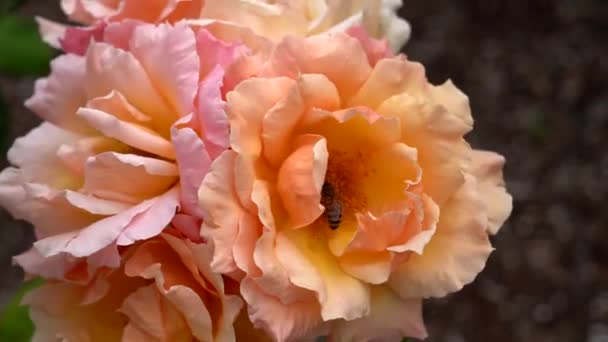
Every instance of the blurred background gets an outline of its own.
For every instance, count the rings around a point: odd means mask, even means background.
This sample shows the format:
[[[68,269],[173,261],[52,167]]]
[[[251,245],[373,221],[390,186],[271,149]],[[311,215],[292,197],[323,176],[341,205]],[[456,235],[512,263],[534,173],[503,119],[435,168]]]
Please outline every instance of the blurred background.
[[[472,285],[444,299],[426,301],[425,312],[431,342],[530,342],[543,341],[566,342],[608,342],[608,0],[406,0],[400,14],[412,23],[413,35],[403,51],[409,58],[424,63],[431,82],[440,83],[449,78],[470,97],[476,128],[467,138],[474,147],[497,151],[507,157],[505,176],[509,190],[514,196],[513,215],[493,241],[496,248],[485,270]],[[47,72],[49,59],[55,53],[38,41],[32,17],[37,15],[56,20],[64,20],[56,0],[0,0],[0,168],[7,167],[5,155],[11,141],[34,127],[39,121],[21,105],[31,95],[34,80]],[[0,208],[0,308],[4,308],[20,284],[22,273],[11,265],[10,257],[27,249],[34,238],[28,225],[14,220]]]

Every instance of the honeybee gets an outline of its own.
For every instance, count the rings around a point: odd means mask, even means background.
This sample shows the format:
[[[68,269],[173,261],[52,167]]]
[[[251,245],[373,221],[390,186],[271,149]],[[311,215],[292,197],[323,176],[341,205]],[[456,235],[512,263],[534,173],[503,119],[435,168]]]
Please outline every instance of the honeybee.
[[[334,230],[338,228],[341,222],[342,216],[342,205],[339,200],[337,196],[336,192],[333,186],[330,183],[326,182],[323,185],[321,192],[321,203],[325,208],[325,215],[327,219],[330,229]]]

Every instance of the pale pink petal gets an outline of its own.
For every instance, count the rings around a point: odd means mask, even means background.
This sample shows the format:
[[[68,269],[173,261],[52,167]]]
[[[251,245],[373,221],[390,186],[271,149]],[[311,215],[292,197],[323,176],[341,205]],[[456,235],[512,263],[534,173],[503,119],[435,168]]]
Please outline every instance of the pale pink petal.
[[[114,90],[121,93],[131,104],[151,118],[154,129],[165,136],[169,136],[169,128],[178,117],[178,115],[166,100],[148,75],[141,62],[131,53],[104,43],[95,43],[90,45],[86,55],[86,76],[79,89],[85,89],[88,98],[92,98],[105,96]],[[163,65],[173,63],[170,61],[163,61]]]
[[[229,137],[229,127],[228,118],[226,112],[226,104],[222,98],[221,88],[223,81],[224,71],[221,67],[217,66],[208,73],[199,85],[196,106],[196,115],[201,126],[199,133],[206,145],[211,158],[214,159],[230,146]]]
[[[322,136],[312,135],[301,135],[295,143],[293,152],[281,166],[278,173],[277,186],[284,207],[289,215],[290,225],[294,228],[299,228],[311,224],[323,213],[324,209],[320,203],[321,199],[321,192],[326,172],[328,155],[326,141]]]
[[[153,197],[168,190],[178,180],[178,171],[176,165],[163,160],[128,154],[120,154],[112,152],[106,152],[89,158],[86,163],[84,174],[84,184],[81,191],[104,199],[119,201],[127,203],[138,203],[148,198]]]
[[[467,176],[464,184],[441,209],[441,214],[436,233],[426,246],[422,255],[413,254],[408,260],[401,264],[391,276],[388,284],[403,298],[415,298],[442,297],[448,294],[459,290],[465,285],[471,282],[484,267],[487,259],[493,249],[487,235],[487,218],[484,212],[484,205],[477,193],[477,185],[473,177]]]
[[[20,168],[19,172],[23,178],[23,182],[34,182],[47,183],[58,188],[76,183],[76,180],[65,166],[62,161],[57,155],[57,151],[63,144],[72,144],[80,140],[83,136],[62,129],[47,122],[44,122],[23,137],[17,138],[9,150],[7,156],[10,163]]]
[[[200,218],[185,214],[177,213],[171,222],[172,226],[174,227],[186,237],[190,240],[194,242],[201,243],[205,241],[200,237],[200,232],[202,221]]]
[[[63,128],[77,132],[91,132],[91,128],[80,118],[76,114],[78,108],[86,103],[86,93],[83,86],[85,79],[85,62],[83,57],[70,54],[66,54],[58,57],[51,62],[51,73],[48,78],[40,79],[36,81],[34,89],[34,94],[25,102],[25,106],[34,112],[43,119]]]
[[[199,29],[196,34],[197,48],[198,54],[200,58],[200,70],[201,76],[205,76],[218,66],[224,69],[234,62],[239,56],[249,52],[249,50],[246,46],[242,44],[225,42],[215,37],[207,29]]]
[[[14,257],[13,256],[13,261],[22,268],[29,275],[34,275],[43,277],[46,279],[64,279],[66,273],[78,264],[78,260],[70,255],[62,254],[50,257],[44,257],[34,248],[32,248],[27,251]]]
[[[178,206],[178,190],[175,188],[160,196],[146,201],[112,216],[97,221],[82,229],[45,238],[36,242],[35,246],[43,256],[52,256],[63,252],[78,257],[84,257],[89,256],[116,241],[118,245],[129,245],[139,240],[150,238],[159,234],[170,222],[173,217]]]
[[[392,290],[385,286],[372,286],[371,295],[371,310],[369,316],[351,321],[337,321],[334,325],[329,339],[340,341],[401,341],[404,337],[420,339],[425,339],[427,335],[422,316],[422,301],[419,299],[411,299],[405,300],[396,295]]]
[[[45,19],[41,17],[34,17],[38,25],[40,35],[43,41],[53,47],[57,49],[61,48],[61,39],[64,37],[67,26]]]
[[[108,113],[99,110],[88,108],[80,108],[77,113],[79,117],[81,117],[88,122],[90,126],[95,128],[101,132],[106,136],[113,138],[135,148],[169,159],[175,159],[175,153],[172,143],[156,132],[144,126],[137,124],[123,121]]]
[[[113,215],[122,212],[130,206],[124,203],[99,199],[91,196],[68,190],[59,191],[52,189],[45,185],[33,183],[27,183],[21,187],[24,189],[24,201],[21,205],[26,209],[25,216],[20,218],[25,219],[33,224],[39,237],[44,237],[59,234],[71,232],[86,226],[96,221],[100,216]]]
[[[142,65],[155,88],[172,107],[178,116],[184,116],[192,111],[199,78],[199,59],[197,55],[195,36],[191,29],[186,24],[180,24],[173,26],[162,24],[157,26],[145,25],[137,26],[134,31],[130,43],[130,51]]]
[[[128,19],[126,19],[121,21],[108,23],[104,32],[103,42],[107,43],[117,48],[128,51],[130,48],[130,42],[136,27],[145,23],[139,21]]]
[[[394,55],[389,46],[386,38],[381,40],[375,39],[368,34],[364,27],[360,26],[354,26],[345,31],[347,34],[357,39],[365,51],[367,55],[369,64],[372,66],[376,65],[378,61],[384,58],[388,58],[394,56]]]
[[[505,161],[504,157],[492,152],[473,150],[472,155],[472,174],[477,178],[479,195],[485,206],[488,217],[488,232],[495,235],[509,216],[512,210],[512,196],[506,192],[502,171]]]
[[[211,159],[207,151],[205,144],[191,127],[193,119],[193,115],[188,115],[177,121],[172,129],[172,141],[179,169],[180,179],[181,194],[183,209],[186,213],[202,218],[203,214],[202,209],[198,206],[199,201],[198,194],[199,188],[203,179],[209,170],[211,163]]]
[[[277,297],[266,294],[263,289],[258,286],[250,279],[246,278],[241,283],[241,293],[243,297],[248,304],[248,311],[249,317],[256,328],[260,328],[266,331],[276,341],[290,341],[299,340],[308,337],[314,337],[322,334],[324,332],[318,327],[321,322],[319,303],[313,301],[307,302],[298,302],[287,305],[280,302]]]

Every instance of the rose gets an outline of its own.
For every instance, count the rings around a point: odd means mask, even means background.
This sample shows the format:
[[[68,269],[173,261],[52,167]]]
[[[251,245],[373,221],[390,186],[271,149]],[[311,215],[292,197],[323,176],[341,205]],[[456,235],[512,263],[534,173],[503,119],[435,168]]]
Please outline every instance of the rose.
[[[341,0],[284,0],[278,1],[256,0],[160,0],[151,1],[119,0],[62,0],[62,8],[70,19],[93,27],[101,22],[116,22],[128,19],[153,23],[174,22],[184,19],[202,19],[253,30],[257,34],[276,42],[287,35],[305,36],[330,31],[344,31],[353,26],[361,25],[376,38],[386,38],[394,51],[398,51],[409,38],[410,28],[408,23],[394,13],[401,5],[401,0],[363,1]],[[66,35],[66,27],[39,18],[42,35],[47,42],[58,47]]]
[[[99,272],[93,281],[86,285],[81,285],[62,282],[49,282],[27,295],[23,303],[30,305],[30,315],[36,327],[33,341],[47,341],[59,339],[69,341],[188,341],[235,341],[235,333],[233,325],[243,302],[236,296],[227,294],[222,277],[212,272],[208,265],[210,256],[209,245],[196,243],[186,240],[175,228],[169,228],[162,235],[130,247],[123,255],[122,266],[116,270]]]
[[[492,249],[488,235],[496,233],[511,211],[511,197],[505,191],[501,173],[504,158],[494,153],[473,150],[462,137],[473,128],[468,99],[450,81],[436,88],[426,80],[423,67],[401,56],[379,59],[377,51],[363,49],[377,46],[359,36],[360,41],[343,34],[285,38],[262,59],[255,56],[244,57],[231,67],[228,77],[237,86],[227,94],[227,108],[230,121],[231,146],[214,161],[199,190],[200,204],[204,212],[203,235],[214,243],[213,269],[239,280],[251,321],[281,342],[327,333],[338,340],[363,340],[409,336],[423,338],[426,334],[421,315],[421,298],[442,296],[460,289],[482,270]]]
[[[198,238],[198,225],[201,215],[198,205],[197,189],[212,160],[228,146],[227,124],[220,92],[224,68],[238,53],[240,47],[219,41],[204,30],[194,31],[186,25],[154,25],[123,22],[107,25],[103,42],[91,43],[84,57],[70,54],[60,56],[52,62],[50,77],[36,81],[35,93],[25,104],[46,121],[23,138],[18,139],[9,152],[9,159],[14,166],[0,172],[0,203],[16,217],[30,222],[34,225],[38,239],[30,251],[15,259],[28,273],[86,284],[98,269],[118,267],[122,249],[138,241],[156,237],[171,221],[179,220],[189,236]]]

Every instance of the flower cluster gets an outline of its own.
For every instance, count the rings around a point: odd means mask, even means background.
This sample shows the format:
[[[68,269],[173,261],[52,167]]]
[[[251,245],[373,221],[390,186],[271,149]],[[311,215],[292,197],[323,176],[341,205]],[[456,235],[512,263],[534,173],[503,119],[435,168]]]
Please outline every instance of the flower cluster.
[[[0,204],[16,217],[33,223],[37,239],[32,249],[14,259],[31,276],[43,277],[46,283],[26,296],[36,328],[34,341],[300,341],[327,335],[332,341],[400,340],[403,336],[423,338],[427,335],[422,318],[422,299],[456,292],[475,279],[492,251],[489,235],[496,234],[511,212],[511,200],[502,179],[503,158],[498,154],[472,149],[463,138],[474,125],[467,97],[449,81],[437,87],[428,82],[423,66],[395,53],[409,36],[409,25],[394,14],[401,1],[295,0],[158,0],[145,2],[130,0],[61,0],[61,5],[69,18],[85,26],[66,26],[39,19],[44,40],[65,52],[51,63],[51,75],[36,82],[35,92],[25,105],[44,120],[40,126],[15,142],[8,155],[12,166],[0,172]]]

